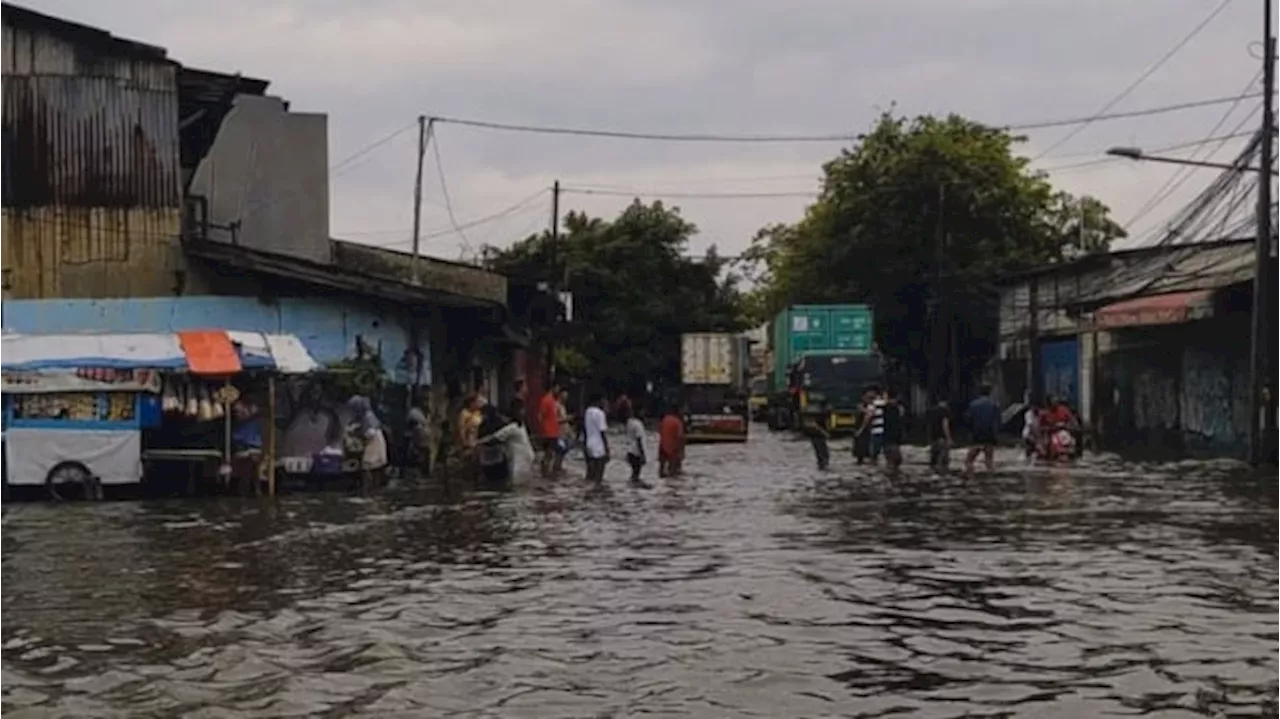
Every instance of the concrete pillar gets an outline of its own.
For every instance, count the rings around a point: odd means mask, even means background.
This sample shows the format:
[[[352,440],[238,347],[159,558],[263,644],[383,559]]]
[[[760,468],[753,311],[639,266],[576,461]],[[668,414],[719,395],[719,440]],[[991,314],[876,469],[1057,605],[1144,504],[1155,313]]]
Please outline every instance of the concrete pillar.
[[[1088,429],[1092,431],[1095,382],[1095,361],[1097,350],[1097,334],[1088,330],[1079,334],[1079,345],[1080,349],[1078,358],[1079,394],[1079,404],[1078,411],[1082,424]]]

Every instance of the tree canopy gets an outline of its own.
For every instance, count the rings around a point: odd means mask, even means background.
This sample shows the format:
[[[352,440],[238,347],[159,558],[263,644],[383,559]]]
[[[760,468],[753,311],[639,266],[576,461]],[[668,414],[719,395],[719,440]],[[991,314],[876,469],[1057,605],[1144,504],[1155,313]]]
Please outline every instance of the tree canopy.
[[[695,226],[680,215],[679,209],[656,202],[647,205],[636,200],[611,221],[572,211],[565,216],[560,237],[553,243],[549,232],[533,235],[505,249],[486,248],[486,264],[498,272],[556,281],[573,293],[573,336],[556,356],[568,370],[589,371],[593,379],[611,390],[639,391],[647,381],[678,382],[681,333],[700,331],[739,331],[746,328],[736,276],[726,272],[726,264],[712,248],[701,259],[686,256],[689,240],[697,231]]]
[[[1111,240],[1125,236],[1101,202],[1055,190],[1043,175],[1028,170],[1029,161],[1013,153],[1020,137],[957,116],[904,118],[885,113],[855,144],[825,165],[821,194],[798,223],[767,226],[758,233],[744,259],[753,265],[758,288],[747,304],[761,320],[789,304],[864,302],[875,306],[878,340],[887,354],[908,366],[917,377],[939,371],[942,347],[964,367],[948,367],[954,373],[970,373],[994,351],[994,293],[991,283],[1000,275],[1108,249]]]

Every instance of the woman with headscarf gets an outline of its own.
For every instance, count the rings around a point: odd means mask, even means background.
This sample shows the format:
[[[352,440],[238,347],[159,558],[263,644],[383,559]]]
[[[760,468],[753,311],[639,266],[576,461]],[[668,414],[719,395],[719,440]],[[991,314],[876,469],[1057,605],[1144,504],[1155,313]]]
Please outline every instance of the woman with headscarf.
[[[380,420],[373,411],[369,398],[357,394],[349,400],[348,407],[352,414],[354,426],[363,445],[361,460],[362,478],[366,488],[373,488],[388,463],[387,444]]]

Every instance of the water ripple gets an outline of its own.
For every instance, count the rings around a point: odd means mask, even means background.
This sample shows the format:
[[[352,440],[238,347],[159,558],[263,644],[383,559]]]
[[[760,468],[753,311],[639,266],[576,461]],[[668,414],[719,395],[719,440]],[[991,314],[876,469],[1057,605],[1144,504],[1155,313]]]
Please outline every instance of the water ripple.
[[[811,717],[960,716],[1068,717],[1132,714],[1159,716],[1275,716],[1277,699],[1277,478],[1248,476],[1225,462],[1130,465],[1105,457],[1074,468],[1021,468],[1011,457],[994,477],[934,479],[921,470],[922,454],[909,451],[907,473],[893,480],[839,455],[830,473],[813,472],[806,446],[762,433],[746,446],[694,448],[685,478],[659,481],[648,491],[625,486],[625,467],[612,466],[608,491],[588,492],[578,476],[501,495],[446,497],[407,487],[367,501],[329,494],[290,496],[271,504],[241,499],[3,507],[3,709],[8,717]]]

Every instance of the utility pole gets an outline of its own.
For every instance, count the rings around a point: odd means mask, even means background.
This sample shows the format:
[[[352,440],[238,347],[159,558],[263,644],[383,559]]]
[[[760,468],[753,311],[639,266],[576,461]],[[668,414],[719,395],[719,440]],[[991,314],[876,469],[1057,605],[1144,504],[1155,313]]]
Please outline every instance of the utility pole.
[[[418,141],[416,175],[414,194],[413,225],[411,270],[413,283],[417,284],[420,279],[420,271],[419,264],[423,177],[424,161],[428,138],[428,118],[424,115],[418,115]]]
[[[929,334],[930,338],[928,357],[928,389],[932,402],[942,395],[943,385],[943,364],[947,355],[946,347],[950,326],[942,321],[943,307],[942,278],[942,267],[944,255],[945,217],[944,213],[945,193],[945,184],[940,182],[937,189],[937,206],[935,216],[935,253],[932,295],[932,321]],[[946,391],[947,402],[951,402],[954,398],[951,392]]]
[[[1029,309],[1028,340],[1027,389],[1030,400],[1039,401],[1043,393],[1043,379],[1041,367],[1039,348],[1039,274],[1033,274],[1028,280],[1028,299]]]
[[[1276,428],[1272,426],[1274,416],[1263,398],[1263,389],[1269,384],[1273,369],[1274,344],[1269,338],[1275,327],[1275,299],[1271,290],[1274,279],[1271,265],[1270,248],[1273,229],[1271,225],[1271,182],[1273,163],[1273,137],[1276,131],[1274,103],[1276,44],[1273,28],[1272,0],[1263,0],[1264,35],[1263,40],[1263,108],[1258,197],[1252,318],[1251,381],[1250,462],[1256,465],[1264,461],[1270,442],[1275,438]],[[1273,401],[1276,387],[1271,386]]]
[[[559,330],[560,320],[560,281],[561,275],[567,276],[567,268],[562,272],[557,272],[557,265],[560,254],[559,241],[559,213],[560,181],[555,180],[552,187],[552,200],[549,255],[550,255],[550,278],[549,287],[553,301],[552,334],[547,338],[546,359],[546,370],[547,380],[546,387],[549,389],[555,380],[554,352],[555,346],[555,338],[554,331]]]

